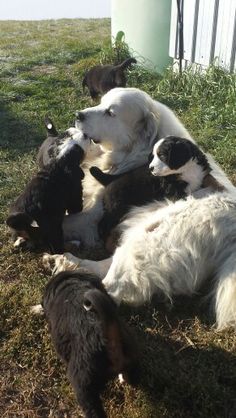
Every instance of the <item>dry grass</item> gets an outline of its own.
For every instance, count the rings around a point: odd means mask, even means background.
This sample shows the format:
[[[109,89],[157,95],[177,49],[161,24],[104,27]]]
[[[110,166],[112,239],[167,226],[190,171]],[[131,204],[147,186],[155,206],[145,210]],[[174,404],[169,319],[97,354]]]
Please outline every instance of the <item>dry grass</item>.
[[[4,224],[9,204],[35,170],[35,154],[44,137],[42,120],[45,113],[50,113],[59,129],[65,129],[73,123],[75,109],[86,107],[91,104],[89,96],[82,94],[81,80],[86,69],[109,52],[110,20],[64,20],[41,22],[0,22],[1,89],[0,104],[0,125],[1,129],[0,168],[1,203],[0,208],[1,235],[0,306],[1,359],[0,364],[0,415],[5,418],[25,417],[76,417],[80,414],[71,389],[65,377],[63,365],[56,359],[43,318],[31,317],[28,307],[40,301],[43,288],[48,278],[42,267],[40,254],[14,253],[8,232]],[[200,298],[177,300],[172,309],[158,303],[134,311],[123,307],[122,314],[138,336],[140,343],[142,375],[141,384],[137,390],[114,382],[108,387],[103,397],[110,418],[232,418],[236,416],[235,404],[236,398],[236,338],[233,330],[217,333],[212,327],[209,318],[208,306],[200,304]],[[235,182],[236,159],[235,142],[235,77],[215,68],[209,70],[204,76],[187,72],[182,79],[171,71],[166,73],[163,78],[138,68],[129,74],[129,85],[140,87],[173,107],[204,148],[212,152]]]

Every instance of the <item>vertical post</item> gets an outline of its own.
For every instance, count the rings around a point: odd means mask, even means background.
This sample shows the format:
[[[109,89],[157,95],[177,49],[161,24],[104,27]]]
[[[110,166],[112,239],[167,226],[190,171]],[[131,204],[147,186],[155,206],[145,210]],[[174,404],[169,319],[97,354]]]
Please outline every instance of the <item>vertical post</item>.
[[[183,16],[184,0],[177,0],[178,21],[179,39],[179,71],[181,75],[182,73],[182,61],[184,57],[184,48],[183,29]]]

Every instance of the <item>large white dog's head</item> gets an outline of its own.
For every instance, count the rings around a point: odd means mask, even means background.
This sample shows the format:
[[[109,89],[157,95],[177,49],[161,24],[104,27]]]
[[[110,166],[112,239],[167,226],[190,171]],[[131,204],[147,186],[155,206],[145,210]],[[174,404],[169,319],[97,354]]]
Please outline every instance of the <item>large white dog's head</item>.
[[[149,95],[139,89],[133,88],[114,88],[103,96],[99,105],[89,108],[77,113],[76,127],[82,130],[84,134],[96,142],[101,144],[102,148],[109,150],[128,150],[133,148],[137,142],[142,142],[148,148],[152,146],[157,135],[158,125],[158,115],[153,101]]]

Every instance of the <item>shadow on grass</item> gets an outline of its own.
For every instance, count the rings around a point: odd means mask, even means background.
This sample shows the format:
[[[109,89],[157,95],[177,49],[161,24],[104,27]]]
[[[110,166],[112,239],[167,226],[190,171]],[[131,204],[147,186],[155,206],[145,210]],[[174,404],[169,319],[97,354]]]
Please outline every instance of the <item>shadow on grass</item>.
[[[42,129],[37,128],[37,126],[33,125],[16,114],[13,113],[9,105],[0,100],[0,129],[1,135],[0,144],[1,148],[11,152],[11,158],[17,157],[22,154],[29,152],[39,146],[46,136],[45,131],[43,135],[43,120],[42,123]]]
[[[159,305],[159,311],[149,307],[134,312],[129,321],[137,334],[137,338],[140,343],[141,359],[141,389],[144,393],[148,403],[152,405],[152,409],[147,416],[154,418],[161,416],[180,418],[236,418],[236,356],[221,347],[221,342],[231,338],[229,330],[222,333],[217,332],[205,325],[206,317],[204,312],[200,312],[198,300],[187,300],[181,298],[170,312]],[[127,308],[123,311],[128,320]],[[160,411],[166,411],[167,414],[160,415]]]

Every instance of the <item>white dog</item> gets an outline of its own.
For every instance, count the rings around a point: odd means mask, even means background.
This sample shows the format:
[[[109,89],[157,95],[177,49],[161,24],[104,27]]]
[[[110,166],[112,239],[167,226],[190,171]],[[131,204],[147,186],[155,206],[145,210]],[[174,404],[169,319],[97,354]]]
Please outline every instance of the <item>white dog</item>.
[[[90,155],[100,154],[99,159],[89,160],[89,165],[95,165],[113,174],[124,172],[140,166],[146,163],[156,141],[169,135],[173,135],[189,139],[193,141],[190,135],[179,120],[169,108],[161,103],[154,100],[146,93],[136,88],[114,88],[102,97],[101,104],[78,112],[78,119],[75,125],[86,135],[97,143]],[[103,188],[87,171],[84,183],[84,209],[82,213],[65,217],[63,229],[66,240],[80,239],[88,246],[93,246],[98,239],[97,225],[103,214],[102,198]],[[225,175],[208,155],[208,161],[213,169],[212,173],[217,180],[226,187],[231,188],[231,184]],[[75,134],[75,128],[71,128]]]
[[[55,257],[57,272],[66,268],[85,267],[101,277],[107,290],[117,303],[123,301],[129,304],[139,305],[150,300],[153,294],[157,293],[170,300],[177,295],[192,295],[198,292],[202,284],[208,280],[212,279],[210,292],[211,300],[210,305],[214,313],[217,328],[221,329],[232,325],[236,328],[236,193],[219,192],[197,199],[191,196],[185,201],[180,201],[165,206],[158,203],[152,203],[141,209],[135,209],[125,223],[125,229],[120,246],[116,250],[113,257],[97,262],[89,260],[81,260],[65,256],[45,256],[45,262]]]
[[[99,262],[73,258],[69,255],[69,264],[67,264],[67,256],[46,256],[45,261],[53,260],[55,264],[55,271],[80,265],[94,272],[104,279],[104,284],[109,292],[117,302],[124,301],[137,305],[149,300],[154,293],[160,293],[171,299],[176,295],[192,295],[198,291],[202,283],[210,278],[213,280],[212,297],[217,327],[223,328],[229,325],[236,326],[236,194],[235,189],[221,169],[208,157],[214,178],[224,187],[225,192],[210,194],[211,190],[207,188],[196,192],[195,197],[190,196],[186,201],[180,201],[174,204],[166,202],[155,202],[132,211],[126,221],[121,226],[123,230],[122,240],[113,257]],[[136,89],[114,89],[104,96],[100,105],[80,112],[78,125],[84,133],[100,142],[103,149],[102,165],[116,173],[124,171],[144,163],[157,139],[172,134],[192,139],[183,126],[169,109],[161,104],[152,100],[148,95]],[[88,242],[93,243],[96,238],[96,224],[102,215],[101,195],[95,192],[95,203],[84,213],[67,218],[64,229],[85,237],[89,228]],[[91,195],[94,190],[89,190]]]

